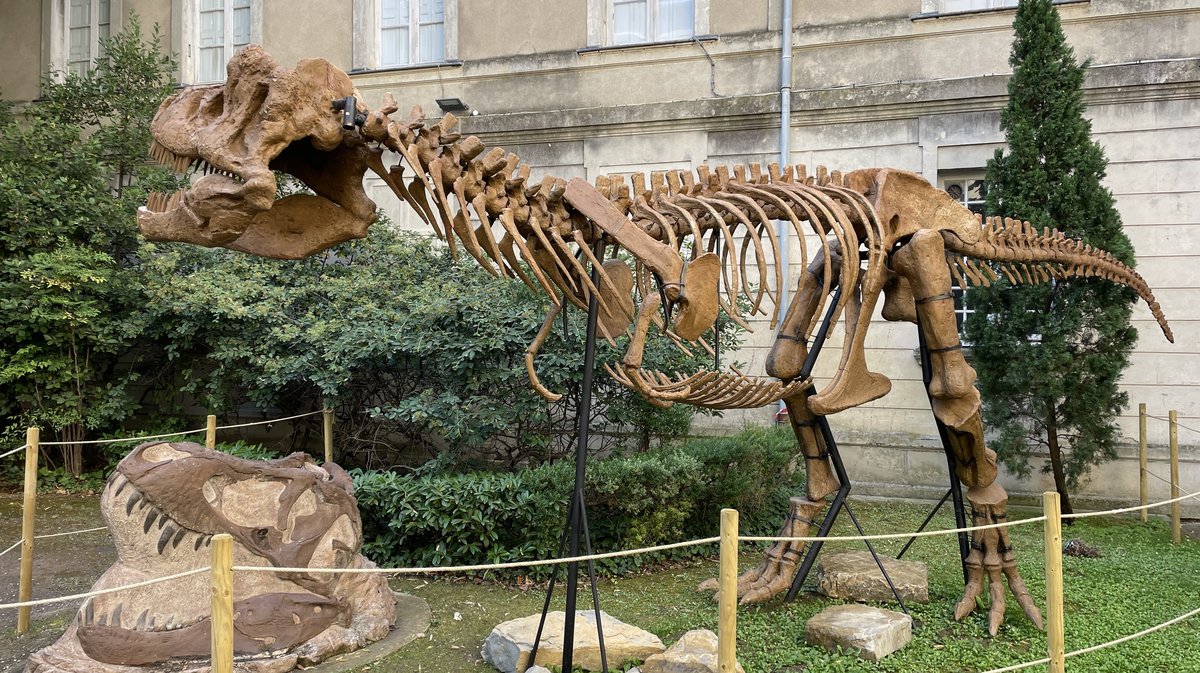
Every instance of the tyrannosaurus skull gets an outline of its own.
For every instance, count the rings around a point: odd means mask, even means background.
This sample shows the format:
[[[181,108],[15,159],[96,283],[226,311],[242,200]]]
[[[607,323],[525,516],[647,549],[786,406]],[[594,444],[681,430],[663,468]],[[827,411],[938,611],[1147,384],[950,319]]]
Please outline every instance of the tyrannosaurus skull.
[[[150,443],[139,446],[119,464],[101,496],[101,511],[116,543],[118,558],[92,589],[118,587],[209,566],[212,535],[226,532],[234,539],[234,565],[272,568],[368,568],[373,564],[358,554],[362,542],[361,525],[349,477],[336,465],[317,466],[305,453],[271,461],[243,460],[190,443]],[[383,576],[375,574],[279,572],[241,572],[235,580],[234,647],[250,671],[272,673],[321,660],[335,653],[360,647],[385,635],[394,619],[393,601]],[[29,673],[68,671],[128,672],[131,666],[155,666],[157,670],[191,670],[182,659],[209,657],[211,634],[209,578],[201,574],[88,598],[62,639],[31,657]]]
[[[192,175],[190,187],[172,195],[152,194],[137,215],[139,227],[146,238],[224,247],[269,257],[293,259],[352,238],[362,238],[375,218],[375,205],[366,195],[362,183],[366,167],[366,147],[357,132],[347,132],[332,105],[356,93],[349,76],[322,59],[302,59],[292,71],[280,66],[260,48],[253,44],[239,51],[228,63],[228,77],[225,83],[184,89],[163,101],[152,122],[152,156],[179,173]],[[312,193],[295,193],[277,201],[276,171],[289,174],[304,184]]]

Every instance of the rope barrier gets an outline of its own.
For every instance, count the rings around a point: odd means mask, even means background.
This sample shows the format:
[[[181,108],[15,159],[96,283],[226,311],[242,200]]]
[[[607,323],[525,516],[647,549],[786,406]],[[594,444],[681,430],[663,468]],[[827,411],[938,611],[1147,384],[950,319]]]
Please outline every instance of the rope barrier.
[[[324,413],[324,409],[314,411],[283,418],[239,424],[223,426],[218,426],[218,430],[234,429],[261,425],[272,424]]]
[[[151,440],[205,433],[207,428],[177,432],[127,438],[92,440],[49,442],[40,442],[40,446],[92,445]],[[324,413],[324,409],[283,418],[217,427],[218,430],[227,430],[282,422]],[[0,455],[0,459],[27,447],[23,446],[18,449]]]
[[[1190,618],[1200,613],[1200,607],[1180,616],[1139,632],[1129,635],[1101,644],[1066,653],[1064,656],[1068,658],[1097,651],[1133,640],[1163,629]]]
[[[29,445],[25,444],[17,448],[4,453],[0,455],[0,459],[4,458],[27,449]]]
[[[1200,491],[1155,503],[1105,511],[1067,514],[1060,515],[1064,519],[1077,519],[1125,513],[1158,507],[1193,498],[1200,496]]]
[[[744,536],[739,536],[739,541],[752,542],[773,542],[786,541],[790,542],[841,541],[856,541],[898,539],[906,539],[914,537],[929,537],[937,535],[954,534],[1041,522],[1046,520],[1046,516],[1040,516],[1008,522],[951,529],[946,529],[908,533],[881,534],[857,536],[830,536],[822,537],[816,536],[794,537]]]
[[[201,429],[154,435],[125,438],[93,440],[46,442],[40,442],[40,446],[93,445],[140,441],[197,434],[205,432],[205,427]]]
[[[607,559],[716,543],[720,541],[719,536],[690,541],[629,550],[555,559],[459,566],[409,568],[356,568],[352,569],[245,566],[234,566],[232,570],[239,571],[285,573],[315,573],[322,574],[337,573],[360,574],[404,574],[466,572],[481,570],[486,570],[520,568]]]
[[[35,606],[77,600],[156,584],[203,573],[210,573],[210,568],[204,567],[132,584],[84,593],[56,597],[52,598],[21,602],[0,604],[0,610]]]
[[[66,536],[101,531],[108,531],[107,527],[97,527],[81,530],[39,535],[35,536],[34,539],[43,539]]]
[[[0,553],[0,557],[4,556],[15,549],[21,545],[25,541],[22,539],[20,539],[8,548],[1,552]]]
[[[1180,423],[1176,419],[1176,425],[1183,428],[1191,431],[1200,434],[1200,430],[1191,427],[1184,424]],[[1147,417],[1169,422],[1171,418],[1167,417],[1163,417],[1147,414]]]
[[[1035,666],[1042,665],[1050,663],[1050,658],[1046,657],[1035,661],[1026,662],[1019,664],[1002,668],[987,671],[984,673],[1008,673],[1012,671],[1016,671],[1021,670]]]

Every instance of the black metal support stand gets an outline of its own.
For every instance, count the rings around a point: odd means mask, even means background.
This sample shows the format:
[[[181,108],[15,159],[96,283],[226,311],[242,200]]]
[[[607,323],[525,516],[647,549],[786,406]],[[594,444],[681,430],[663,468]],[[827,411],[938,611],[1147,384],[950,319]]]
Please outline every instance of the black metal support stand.
[[[583,492],[590,424],[590,417],[597,330],[598,302],[594,292],[590,298],[583,367],[583,377],[578,414],[577,443],[574,489],[559,549],[560,558],[566,548],[569,558],[579,557],[581,542],[589,557],[592,552]],[[574,633],[579,571],[579,561],[569,561],[567,565],[566,600],[564,620],[562,670],[571,671],[573,666]],[[608,673],[607,661],[594,561],[588,560],[587,572],[591,589],[603,673]],[[531,666],[535,661],[558,574],[559,566],[555,566],[549,584],[546,597],[529,659]],[[597,259],[602,259],[604,252],[604,242],[598,239],[594,251]],[[599,287],[598,268],[591,271],[593,286]]]
[[[814,421],[822,436],[828,456],[840,484],[820,526],[816,538],[826,538],[843,507],[860,535],[866,534],[847,500],[851,487],[837,444],[825,416],[817,416]],[[842,293],[842,288],[838,287],[831,296],[828,308],[811,346],[800,375],[801,380],[810,375],[819,353],[828,337],[834,313]],[[811,570],[823,545],[823,539],[809,543],[805,557],[794,578],[785,600],[790,601],[795,598]],[[868,540],[864,540],[865,545],[878,567],[903,612],[909,614],[906,605],[874,548]],[[815,392],[810,388],[807,394],[811,396]]]
[[[960,480],[957,474],[955,453],[952,448],[948,427],[935,415],[935,420],[947,460],[950,486],[946,494],[931,511],[916,532],[922,532],[928,524],[949,498],[952,497],[956,528],[964,528],[968,526]],[[918,321],[918,333],[921,363],[924,383],[927,393],[933,376],[930,354],[923,330]],[[966,560],[970,550],[969,533],[959,532],[958,539],[964,584],[969,581],[968,569]],[[901,558],[917,538],[913,536],[905,545],[896,558]],[[932,396],[930,400],[932,407]]]

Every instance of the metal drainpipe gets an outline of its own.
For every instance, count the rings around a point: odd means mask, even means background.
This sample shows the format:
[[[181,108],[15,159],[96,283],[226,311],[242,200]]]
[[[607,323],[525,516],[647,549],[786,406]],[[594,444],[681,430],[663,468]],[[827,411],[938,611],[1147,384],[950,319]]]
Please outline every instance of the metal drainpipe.
[[[793,0],[782,0],[781,9],[780,99],[780,147],[779,162],[782,169],[790,164],[790,131],[791,81],[793,50]],[[787,222],[781,220],[776,221],[777,239],[780,243],[779,257],[783,272],[783,285],[779,290],[780,314],[786,318],[789,301],[789,243]],[[778,410],[784,411],[786,407],[781,399]]]

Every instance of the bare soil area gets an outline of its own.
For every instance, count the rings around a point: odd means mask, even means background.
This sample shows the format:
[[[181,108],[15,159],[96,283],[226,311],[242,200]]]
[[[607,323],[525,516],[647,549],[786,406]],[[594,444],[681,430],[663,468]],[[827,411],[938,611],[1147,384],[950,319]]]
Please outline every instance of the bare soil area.
[[[113,544],[106,530],[35,540],[32,589],[33,599],[38,599],[87,592],[99,577],[117,558]],[[33,607],[31,614],[32,628],[25,636],[15,636],[17,610],[0,610],[0,671],[20,671],[29,655],[57,639],[79,606],[79,600]],[[82,530],[103,526],[98,496],[80,496],[47,494],[38,496],[36,507],[35,534],[40,535]],[[20,495],[0,495],[0,552],[21,539],[22,501]],[[0,557],[0,604],[18,601],[20,547]]]

